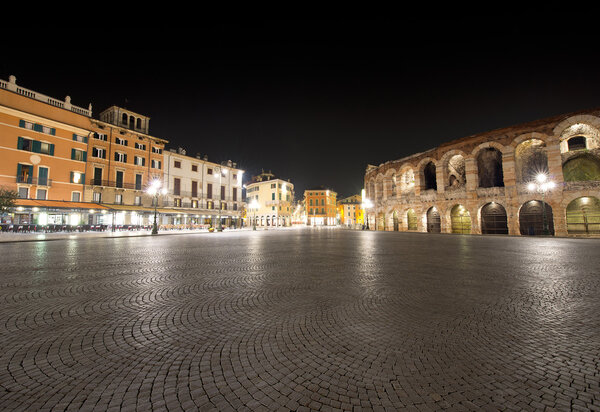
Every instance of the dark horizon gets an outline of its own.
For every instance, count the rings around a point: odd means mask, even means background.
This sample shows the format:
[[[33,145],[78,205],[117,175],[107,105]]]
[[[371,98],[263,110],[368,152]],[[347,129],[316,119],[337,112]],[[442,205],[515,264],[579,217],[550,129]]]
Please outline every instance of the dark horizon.
[[[15,75],[19,85],[61,100],[68,94],[74,105],[85,107],[92,103],[94,116],[113,104],[150,117],[150,135],[169,140],[168,148],[185,147],[188,155],[205,154],[214,162],[231,160],[246,171],[245,182],[263,169],[294,183],[297,200],[308,187],[326,185],[343,197],[360,193],[365,168],[428,150],[446,142],[484,132],[599,106],[600,82],[596,67],[598,58],[593,45],[599,36],[583,28],[566,32],[555,30],[543,31],[515,19],[501,26],[483,24],[425,27],[418,33],[393,21],[268,21],[258,25],[218,22],[193,32],[181,31],[157,47],[159,35],[132,37],[131,45],[107,50],[99,38],[93,39],[91,47],[79,54],[81,44],[57,45],[51,41],[32,44],[12,44],[13,49],[0,64],[0,79]]]

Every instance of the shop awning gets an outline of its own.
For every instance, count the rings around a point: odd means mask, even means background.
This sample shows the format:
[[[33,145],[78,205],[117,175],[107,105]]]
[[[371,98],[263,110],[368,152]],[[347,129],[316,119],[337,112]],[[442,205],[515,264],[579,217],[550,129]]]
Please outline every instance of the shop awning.
[[[18,207],[31,207],[59,209],[68,209],[105,210],[109,208],[95,203],[77,202],[50,200],[22,199],[16,199],[14,204]]]
[[[155,209],[146,207],[133,205],[105,205],[109,210],[124,211],[146,212],[154,212],[154,210]]]

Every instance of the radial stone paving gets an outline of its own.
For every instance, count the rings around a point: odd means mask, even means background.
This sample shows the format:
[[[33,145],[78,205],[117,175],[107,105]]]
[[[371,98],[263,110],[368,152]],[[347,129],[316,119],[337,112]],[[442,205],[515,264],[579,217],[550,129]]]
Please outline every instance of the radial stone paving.
[[[0,321],[2,326],[0,364],[0,409],[5,410],[189,411],[198,410],[306,411],[419,409],[486,410],[598,410],[600,405],[599,368],[600,338],[600,240],[376,232],[305,228],[299,229],[108,239],[63,240],[0,245]]]

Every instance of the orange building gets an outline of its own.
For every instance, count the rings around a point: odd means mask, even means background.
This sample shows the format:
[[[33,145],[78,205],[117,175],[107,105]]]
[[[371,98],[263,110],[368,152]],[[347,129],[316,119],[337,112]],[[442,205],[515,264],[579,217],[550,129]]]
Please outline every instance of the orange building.
[[[342,199],[338,201],[338,208],[339,224],[350,227],[355,227],[362,226],[364,221],[363,217],[362,204],[362,199],[360,195],[355,195]]]
[[[332,226],[337,224],[337,203],[336,201],[337,193],[332,190],[322,187],[305,190],[304,197],[307,225],[316,226]]]
[[[149,119],[113,106],[100,114],[101,120],[92,119],[91,105],[86,109],[72,105],[68,96],[62,101],[16,85],[16,77],[12,76],[8,81],[0,80],[0,186],[18,192],[15,213],[1,218],[11,223],[47,225],[90,225],[98,222],[116,224],[120,220],[118,215],[126,204],[146,215],[151,215],[151,198],[143,192],[152,177],[162,180],[162,152],[166,141],[147,135]],[[136,210],[130,210],[130,216],[120,215],[123,223],[131,222]],[[142,224],[142,219],[135,218],[136,224]],[[113,119],[117,113],[120,117]]]

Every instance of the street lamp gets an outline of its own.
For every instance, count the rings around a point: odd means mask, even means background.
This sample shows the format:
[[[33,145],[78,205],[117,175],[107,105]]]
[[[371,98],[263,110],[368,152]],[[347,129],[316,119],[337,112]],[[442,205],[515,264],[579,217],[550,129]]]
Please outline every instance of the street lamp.
[[[153,224],[152,235],[158,234],[157,217],[157,211],[158,199],[161,194],[164,195],[167,193],[167,189],[164,187],[161,188],[162,184],[161,180],[157,179],[152,181],[146,192],[153,197],[154,209],[154,220]]]
[[[373,207],[373,203],[370,200],[366,198],[364,198],[362,205],[364,218],[366,221],[366,230],[370,230],[369,227],[369,221],[367,213],[367,209],[369,209]]]
[[[259,204],[255,197],[249,205],[250,209],[254,211],[253,215],[253,230],[256,230],[256,211],[259,207]]]
[[[536,192],[541,194],[542,200],[543,222],[543,235],[549,235],[549,230],[546,213],[545,203],[544,198],[545,192],[554,188],[555,184],[553,181],[549,180],[547,175],[543,173],[539,173],[536,177],[534,182],[530,182],[527,186],[528,190],[532,192]]]

